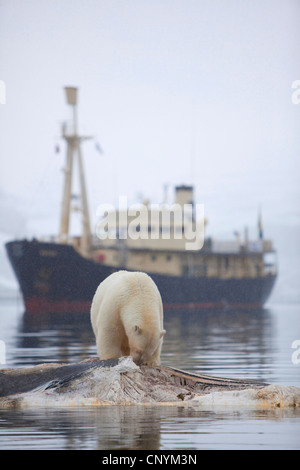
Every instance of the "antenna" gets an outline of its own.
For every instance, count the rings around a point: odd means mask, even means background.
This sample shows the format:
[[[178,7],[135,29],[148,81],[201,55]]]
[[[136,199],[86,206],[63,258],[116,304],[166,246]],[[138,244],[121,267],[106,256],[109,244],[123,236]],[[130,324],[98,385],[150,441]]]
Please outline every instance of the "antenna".
[[[196,163],[196,109],[195,104],[192,105],[191,122],[191,133],[190,154],[190,184],[194,185],[195,181]]]

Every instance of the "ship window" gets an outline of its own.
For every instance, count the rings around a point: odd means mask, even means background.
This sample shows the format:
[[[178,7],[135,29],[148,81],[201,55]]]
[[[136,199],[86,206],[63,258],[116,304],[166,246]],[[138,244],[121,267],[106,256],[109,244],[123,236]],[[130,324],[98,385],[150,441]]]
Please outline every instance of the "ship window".
[[[152,255],[151,258],[152,261],[155,261],[156,259],[156,255]]]
[[[173,258],[172,257],[169,253],[167,256],[166,254],[166,260],[169,261]]]

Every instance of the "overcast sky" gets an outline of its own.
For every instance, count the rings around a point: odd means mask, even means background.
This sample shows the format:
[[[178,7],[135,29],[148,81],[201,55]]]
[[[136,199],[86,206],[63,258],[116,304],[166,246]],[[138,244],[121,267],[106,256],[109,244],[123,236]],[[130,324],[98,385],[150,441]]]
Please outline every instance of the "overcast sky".
[[[243,230],[245,225],[256,228],[258,206],[262,206],[264,223],[269,233],[275,224],[300,227],[299,157],[300,153],[300,105],[292,103],[292,83],[300,77],[299,47],[300,43],[300,0],[0,0],[0,78],[6,84],[6,104],[0,106],[0,187],[3,200],[15,201],[18,210],[24,213],[27,225],[38,232],[45,230],[47,221],[51,221],[47,230],[54,234],[58,230],[65,148],[60,138],[60,123],[71,118],[71,111],[64,101],[63,86],[68,85],[79,86],[79,128],[82,133],[95,136],[104,151],[103,156],[97,152],[93,141],[84,143],[83,150],[91,212],[94,219],[98,203],[117,203],[119,195],[128,195],[130,203],[142,197],[158,202],[162,201],[164,184],[169,183],[171,202],[173,185],[182,184],[195,184],[197,201],[204,204],[209,223],[208,231]],[[61,153],[54,153],[57,143]]]

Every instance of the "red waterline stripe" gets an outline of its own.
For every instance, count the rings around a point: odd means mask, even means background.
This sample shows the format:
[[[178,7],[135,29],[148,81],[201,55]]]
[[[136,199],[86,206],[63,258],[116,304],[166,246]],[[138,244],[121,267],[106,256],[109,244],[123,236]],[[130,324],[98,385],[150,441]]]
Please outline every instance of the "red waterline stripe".
[[[165,310],[172,309],[223,309],[227,308],[244,309],[250,308],[253,309],[257,309],[262,308],[262,305],[258,303],[237,303],[215,302],[208,302],[196,303],[198,302],[192,303],[187,303],[165,304],[163,305]]]
[[[41,298],[34,297],[25,300],[26,313],[34,314],[45,313],[90,313],[91,302],[87,301],[69,301],[65,300],[59,301],[49,301]]]
[[[25,300],[26,313],[34,314],[47,313],[84,313],[89,314],[91,305],[91,302],[87,301],[70,301],[66,300],[58,301],[51,301],[35,297]],[[164,303],[163,305],[165,310],[194,309],[222,309],[227,307],[240,309],[255,308],[257,309],[263,307],[259,304],[255,303],[236,303],[228,304],[224,302],[190,302],[186,303]]]

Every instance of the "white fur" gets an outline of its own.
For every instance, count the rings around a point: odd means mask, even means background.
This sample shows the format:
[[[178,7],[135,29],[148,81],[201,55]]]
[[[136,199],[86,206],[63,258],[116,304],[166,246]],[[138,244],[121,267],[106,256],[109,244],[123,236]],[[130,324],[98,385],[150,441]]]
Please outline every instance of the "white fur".
[[[163,311],[161,297],[157,287],[153,281],[146,273],[138,272],[117,271],[107,278],[99,285],[94,296],[91,308],[91,321],[96,340],[98,356],[102,359],[106,359],[130,355],[136,363],[153,364],[159,365],[162,340],[165,331],[163,327]]]

